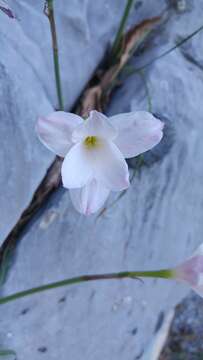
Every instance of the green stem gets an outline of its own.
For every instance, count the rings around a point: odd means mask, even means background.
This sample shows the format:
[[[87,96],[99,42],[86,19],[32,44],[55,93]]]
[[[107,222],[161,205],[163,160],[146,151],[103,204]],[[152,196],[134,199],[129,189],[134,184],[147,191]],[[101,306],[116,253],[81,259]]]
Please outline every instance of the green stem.
[[[125,9],[119,25],[119,26],[114,42],[112,46],[112,56],[116,56],[119,50],[121,43],[125,27],[130,11],[131,8],[134,0],[127,0]]]
[[[0,357],[1,357],[16,356],[16,352],[12,350],[8,349],[5,350],[1,349],[0,350]]]
[[[58,48],[57,36],[55,20],[53,2],[53,0],[47,0],[47,12],[45,12],[49,20],[51,32],[52,40],[53,57],[54,63],[55,79],[56,83],[56,87],[58,99],[59,106],[60,110],[63,110],[64,108],[62,92],[61,84],[60,69],[59,63]]]
[[[201,31],[203,30],[203,25],[202,25],[192,33],[185,38],[180,41],[175,45],[171,48],[164,52],[147,63],[139,68],[136,68],[135,71],[136,72],[142,71],[143,70],[152,64],[156,61],[171,53],[173,51],[182,45],[196,35]]]
[[[15,300],[21,298],[26,297],[33,294],[38,293],[57,288],[85,282],[102,280],[119,279],[129,278],[132,279],[136,279],[140,277],[150,277],[163,278],[168,279],[173,278],[173,270],[169,269],[161,269],[163,270],[147,271],[127,271],[115,273],[98,274],[90,275],[84,275],[67,279],[57,282],[51,283],[19,292],[0,298],[0,304],[4,304]]]
[[[146,93],[148,106],[148,112],[152,112],[152,102],[149,89],[148,84],[145,77],[144,71],[140,70],[140,73],[139,71],[141,78],[142,78]]]

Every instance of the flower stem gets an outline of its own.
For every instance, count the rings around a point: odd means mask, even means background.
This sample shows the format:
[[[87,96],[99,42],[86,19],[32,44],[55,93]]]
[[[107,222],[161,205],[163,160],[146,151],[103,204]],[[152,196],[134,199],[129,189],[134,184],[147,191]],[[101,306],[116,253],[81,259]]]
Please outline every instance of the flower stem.
[[[58,99],[59,109],[62,110],[64,109],[63,99],[62,92],[61,84],[60,69],[59,63],[58,48],[57,36],[55,20],[53,2],[53,0],[47,0],[46,3],[46,8],[44,11],[47,16],[49,20],[51,33],[52,39],[52,44],[53,54],[54,66],[55,76],[56,88]]]
[[[126,271],[115,273],[98,274],[88,275],[84,275],[67,279],[60,281],[51,283],[19,292],[0,298],[0,304],[4,304],[15,300],[21,298],[26,297],[33,294],[38,293],[57,288],[85,282],[102,280],[119,279],[123,279],[128,278],[133,279],[137,279],[140,277],[150,277],[163,278],[168,279],[173,278],[173,270],[169,269],[162,269],[164,270],[146,271]]]
[[[130,12],[130,10],[134,1],[135,0],[127,0],[125,9],[119,25],[119,26],[114,42],[112,46],[112,51],[111,49],[112,55],[112,56],[116,56],[119,51],[122,40],[123,35],[126,23],[127,20]]]
[[[152,100],[150,94],[149,87],[147,81],[145,77],[144,71],[140,70],[139,73],[141,77],[142,78],[146,93],[147,100],[148,106],[148,112],[152,112]]]
[[[5,349],[0,349],[0,357],[6,357],[7,358],[9,356],[16,356],[16,352],[12,350],[8,349],[3,350]]]

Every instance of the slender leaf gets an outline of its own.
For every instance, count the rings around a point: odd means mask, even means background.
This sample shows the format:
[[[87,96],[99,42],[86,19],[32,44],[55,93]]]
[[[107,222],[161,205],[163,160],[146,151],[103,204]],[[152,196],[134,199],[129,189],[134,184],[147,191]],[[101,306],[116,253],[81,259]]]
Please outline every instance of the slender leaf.
[[[8,349],[0,349],[0,357],[1,357],[16,356],[16,352],[12,350]]]

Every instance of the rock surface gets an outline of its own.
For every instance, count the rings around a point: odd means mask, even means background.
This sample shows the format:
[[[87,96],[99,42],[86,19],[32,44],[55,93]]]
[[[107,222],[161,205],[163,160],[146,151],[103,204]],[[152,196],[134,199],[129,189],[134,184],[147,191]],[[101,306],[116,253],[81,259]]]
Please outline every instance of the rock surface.
[[[203,300],[197,295],[193,293],[186,297],[176,308],[175,312],[175,316],[170,329],[169,336],[159,360],[177,360],[175,359],[184,360],[184,359],[191,360],[201,360],[203,357],[203,345],[202,341],[203,325]]]
[[[18,246],[16,259],[4,288],[4,294],[68,277],[88,273],[95,273],[136,269],[149,269],[174,265],[183,259],[202,241],[203,227],[202,221],[203,195],[202,191],[203,169],[202,157],[203,149],[202,135],[203,131],[203,74],[201,68],[195,63],[199,62],[198,43],[195,38],[190,43],[158,61],[146,70],[145,77],[152,103],[152,111],[164,119],[170,135],[170,145],[163,157],[163,145],[158,146],[148,157],[147,164],[138,171],[130,190],[112,207],[114,195],[108,200],[107,209],[102,215],[85,218],[75,212],[69,199],[69,194],[61,189],[57,191],[35,219]],[[154,336],[159,329],[168,311],[179,302],[189,290],[173,282],[145,280],[143,284],[138,281],[128,280],[85,284],[57,290],[17,301],[0,307],[0,342],[4,348],[10,348],[16,350],[18,359],[67,359],[67,354],[70,359],[78,360],[82,358],[90,360],[110,359],[115,360],[132,360],[144,358]],[[198,13],[203,9],[203,0],[196,2],[185,2],[190,5],[182,14],[174,12],[166,25],[161,28],[158,36],[151,40],[145,53],[132,61],[133,66],[138,66],[166,48],[166,43],[171,44],[194,30]],[[128,79],[116,93],[108,110],[109,114],[139,109],[147,109],[146,87],[141,76],[137,75]],[[136,10],[136,19],[141,19],[162,10],[164,1],[144,1]],[[35,145],[39,150],[46,166],[50,160],[49,155],[40,145]],[[187,53],[194,58],[196,62],[188,60]],[[39,84],[45,86],[46,82],[39,80]],[[201,32],[199,39],[203,37]]]
[[[1,216],[0,237],[0,244],[17,221],[21,213],[29,203],[35,190],[45,174],[48,167],[53,159],[53,155],[45,150],[36,137],[34,128],[37,117],[51,112],[57,104],[54,81],[53,63],[51,45],[51,40],[48,20],[43,13],[44,0],[19,1],[11,0],[10,5],[17,18],[16,20],[10,18],[0,11],[0,45],[1,49],[0,68],[0,94],[1,98],[0,117],[0,139],[1,143],[0,160],[3,167],[0,177],[0,186],[2,190],[0,196],[0,212]],[[66,108],[70,109],[101,59],[111,38],[123,10],[124,5],[122,0],[117,1],[113,3],[109,0],[91,2],[91,7],[86,0],[72,1],[61,0],[57,2],[56,17],[62,74]]]

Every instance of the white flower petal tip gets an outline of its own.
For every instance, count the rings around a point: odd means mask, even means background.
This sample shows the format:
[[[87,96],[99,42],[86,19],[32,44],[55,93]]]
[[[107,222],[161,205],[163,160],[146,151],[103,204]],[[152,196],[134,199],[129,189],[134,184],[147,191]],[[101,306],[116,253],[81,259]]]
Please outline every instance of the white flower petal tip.
[[[145,111],[136,111],[138,112],[133,112],[115,115],[109,119],[112,124],[116,127],[118,131],[118,135],[116,139],[115,138],[115,143],[123,154],[125,158],[131,158],[151,149],[159,143],[163,137],[163,133],[164,123],[162,122],[150,113]]]
[[[92,161],[94,168],[94,174],[96,179],[101,182],[104,186],[110,190],[116,191],[120,191],[126,189],[129,185],[129,173],[127,164],[122,154],[113,142],[108,141],[104,141],[101,147],[97,148],[96,157],[93,157]]]
[[[102,206],[103,206],[109,195],[110,191],[107,189],[100,183],[94,179],[89,183],[89,184],[79,189],[71,189],[70,192],[70,196],[73,204],[76,210],[80,213],[87,216],[93,214],[99,210],[100,210]]]
[[[78,116],[74,114],[61,111],[57,111],[52,113],[46,117],[39,117],[35,129],[38,136],[41,142],[50,150],[56,154],[62,157],[66,155],[72,145],[72,141],[71,138],[73,130],[79,125],[80,125],[83,120]]]
[[[184,262],[178,266],[174,269],[175,278],[180,281],[182,281],[188,283],[190,287],[202,297],[203,297],[203,243],[195,252],[193,255]]]
[[[68,153],[65,158],[63,162],[61,172],[62,178],[62,182],[64,187],[69,189],[76,188],[80,188],[86,185],[93,177],[93,169],[91,165],[91,161],[89,152],[85,148],[84,144],[78,143],[73,146]]]

